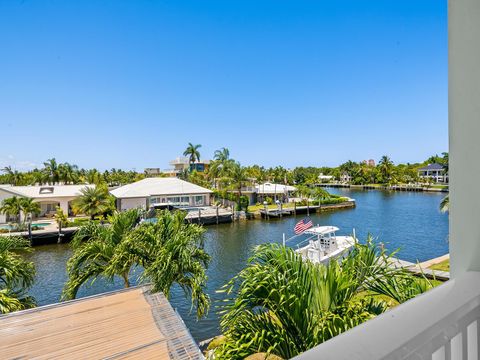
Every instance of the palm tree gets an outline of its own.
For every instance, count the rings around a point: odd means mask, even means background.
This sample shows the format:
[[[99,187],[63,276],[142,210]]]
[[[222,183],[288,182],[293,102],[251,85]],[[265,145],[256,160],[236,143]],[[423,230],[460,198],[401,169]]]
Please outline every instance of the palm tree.
[[[113,263],[114,256],[121,252],[121,245],[128,237],[133,228],[138,224],[140,217],[140,211],[136,209],[132,209],[124,212],[118,213],[109,218],[111,225],[105,226],[91,221],[81,227],[76,233],[72,241],[73,256],[67,261],[67,269],[68,279],[63,289],[62,298],[65,300],[74,299],[80,287],[88,281],[93,281],[98,278],[104,278],[111,281],[117,276],[122,277],[125,287],[130,287],[129,276],[130,270],[135,263],[134,258],[126,254],[122,253],[121,262]]]
[[[393,174],[394,165],[390,158],[388,156],[384,155],[380,160],[378,165],[382,178],[382,180],[384,184],[388,184],[391,182]]]
[[[41,210],[40,204],[38,202],[34,202],[32,198],[22,198],[19,200],[20,204],[20,209],[23,214],[23,222],[24,224],[28,217],[32,215],[36,215],[40,214]]]
[[[32,286],[35,278],[35,268],[33,263],[26,260],[16,252],[28,250],[30,245],[28,240],[18,237],[0,237],[0,313],[4,314],[9,312],[27,309],[35,306],[35,301],[33,297],[26,295],[27,290]]]
[[[135,263],[145,269],[139,281],[152,283],[154,291],[161,291],[169,299],[172,286],[176,283],[184,292],[186,297],[191,297],[192,305],[196,310],[198,318],[207,313],[209,306],[209,298],[205,291],[207,277],[205,271],[211,257],[204,251],[204,228],[198,225],[185,222],[185,213],[181,212],[172,213],[168,211],[158,212],[157,222],[145,222],[136,228],[121,246],[121,250],[116,252],[112,264],[112,270],[129,263],[126,259],[134,259]]]
[[[20,215],[22,208],[22,199],[16,196],[12,196],[14,197],[7,198],[2,201],[0,208],[0,213],[1,213],[14,218],[17,223],[20,221]]]
[[[440,204],[440,211],[444,213],[447,212],[449,212],[449,195],[446,195],[442,200]]]
[[[227,161],[231,158],[230,157],[229,149],[224,147],[220,149],[215,151],[214,154],[214,160],[216,160],[222,163],[226,162]]]
[[[51,158],[44,162],[44,167],[43,172],[45,173],[48,180],[48,183],[50,183],[54,185],[59,182],[59,178],[60,176],[59,171],[59,167],[57,163],[55,158]]]
[[[379,249],[369,239],[366,245],[356,245],[354,250],[340,263],[332,261],[327,265],[316,264],[302,259],[301,255],[288,248],[275,244],[265,244],[256,248],[248,266],[227,284],[223,291],[235,297],[226,300],[220,325],[226,341],[216,351],[217,358],[241,359],[258,352],[271,353],[285,359],[289,359],[341,333],[382,313],[390,306],[413,297],[433,286],[428,281],[418,280],[404,270],[389,267],[390,255]],[[381,293],[382,297],[372,295]]]
[[[108,189],[104,186],[99,185],[94,187],[86,187],[80,190],[81,195],[76,199],[72,203],[73,208],[76,213],[81,213],[89,216],[93,220],[95,216],[102,215],[111,211],[114,209],[114,198],[109,194]]]
[[[228,176],[229,169],[231,168],[232,164],[234,164],[234,160],[230,158],[230,154],[228,148],[224,148],[215,151],[214,156],[214,161],[210,164],[209,168],[208,173],[210,177],[213,182],[213,187],[216,188],[217,186],[217,178],[224,177]]]
[[[202,146],[199,144],[195,145],[191,143],[189,143],[186,149],[183,153],[183,155],[188,157],[189,159],[190,166],[192,169],[192,165],[196,162],[200,160],[200,153],[198,149]]]
[[[237,206],[241,208],[240,203],[242,195],[242,188],[247,185],[250,181],[244,168],[238,162],[232,164],[229,170],[229,174],[228,176],[231,188],[237,192]]]
[[[83,180],[89,184],[93,184],[97,185],[104,184],[105,180],[101,173],[96,169],[91,169],[86,172]],[[120,182],[121,184],[125,182]]]
[[[77,165],[72,165],[68,163],[63,163],[58,166],[59,178],[64,184],[73,184],[78,183],[78,169]]]
[[[13,170],[11,166],[7,166],[1,170],[7,175],[7,180],[9,184],[15,186],[20,185],[20,182],[21,184],[23,178],[23,174],[16,170]]]

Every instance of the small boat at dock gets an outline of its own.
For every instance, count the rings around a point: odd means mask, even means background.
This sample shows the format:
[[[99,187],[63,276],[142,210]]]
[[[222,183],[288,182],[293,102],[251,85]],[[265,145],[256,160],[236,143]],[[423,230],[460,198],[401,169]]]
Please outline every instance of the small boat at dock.
[[[326,264],[332,259],[342,258],[352,249],[356,242],[354,236],[337,236],[336,233],[340,228],[333,226],[321,226],[317,225],[306,230],[301,235],[307,235],[307,238],[298,243],[294,248],[297,253],[301,254],[303,259],[316,263]],[[287,242],[294,238],[292,238],[285,241]]]

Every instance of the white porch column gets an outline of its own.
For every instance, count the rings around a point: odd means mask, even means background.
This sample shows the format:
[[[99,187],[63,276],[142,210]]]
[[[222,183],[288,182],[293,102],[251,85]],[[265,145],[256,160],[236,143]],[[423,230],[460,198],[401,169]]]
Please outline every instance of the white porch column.
[[[480,0],[449,0],[449,132],[450,154],[450,247],[452,276],[456,277],[469,270],[480,271],[480,168],[478,162],[480,150]]]
[[[70,201],[66,200],[61,200],[60,202],[60,206],[61,210],[65,213],[64,214],[68,216],[68,202]]]

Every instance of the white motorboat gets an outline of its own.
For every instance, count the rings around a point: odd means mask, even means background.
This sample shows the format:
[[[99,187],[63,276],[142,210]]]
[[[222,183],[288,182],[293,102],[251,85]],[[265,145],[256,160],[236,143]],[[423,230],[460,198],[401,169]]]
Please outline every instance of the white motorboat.
[[[295,251],[301,254],[304,259],[316,263],[320,263],[327,264],[330,260],[344,257],[353,247],[355,243],[355,238],[352,236],[337,236],[336,233],[340,228],[333,226],[320,226],[318,225],[303,232],[303,234],[307,235],[307,238],[298,244]]]

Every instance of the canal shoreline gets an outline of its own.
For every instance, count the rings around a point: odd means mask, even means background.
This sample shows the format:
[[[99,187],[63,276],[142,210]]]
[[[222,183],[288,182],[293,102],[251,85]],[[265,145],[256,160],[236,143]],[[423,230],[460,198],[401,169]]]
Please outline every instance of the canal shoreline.
[[[407,185],[400,185],[386,186],[378,184],[360,185],[347,184],[337,183],[321,183],[314,185],[318,187],[331,188],[347,188],[355,190],[370,190],[393,191],[401,191],[422,192],[445,193],[449,193],[448,184],[446,188],[438,188],[421,186]]]
[[[353,198],[338,204],[329,204],[318,206],[300,206],[293,208],[289,208],[285,209],[280,213],[272,209],[268,210],[268,214],[265,214],[263,209],[240,216],[236,213],[225,211],[220,214],[203,213],[196,216],[192,216],[185,218],[188,222],[207,226],[228,223],[235,221],[244,221],[276,218],[280,218],[288,216],[295,216],[301,214],[305,214],[309,215],[315,213],[355,208],[357,204]],[[19,236],[24,238],[30,240],[31,246],[38,246],[50,244],[55,244],[68,243],[79,228],[79,226],[62,228],[37,230],[30,232],[26,231],[6,233],[0,233],[0,236]]]

